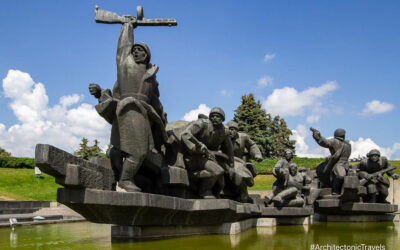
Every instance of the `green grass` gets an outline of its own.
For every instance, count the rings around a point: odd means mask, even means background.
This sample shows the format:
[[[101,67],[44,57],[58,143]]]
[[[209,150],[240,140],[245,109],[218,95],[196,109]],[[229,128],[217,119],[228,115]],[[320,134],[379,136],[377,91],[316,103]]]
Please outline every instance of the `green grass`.
[[[61,186],[55,183],[55,178],[43,173],[41,176],[45,178],[38,179],[34,173],[34,169],[22,169],[0,168],[0,195],[8,197],[17,200],[45,200],[56,201],[57,188]]]
[[[247,189],[250,190],[256,191],[267,190],[272,190],[272,185],[275,181],[277,179],[272,175],[257,175],[255,178],[255,185],[252,187]]]
[[[399,176],[400,174],[400,161],[389,161],[392,166],[396,166],[397,168],[395,170],[395,174],[396,172]]]
[[[276,159],[266,159],[259,163],[257,162],[252,162],[257,166],[257,170],[258,174],[271,174],[274,167],[276,163],[281,159],[277,158],[274,158]],[[307,158],[293,157],[292,162],[296,163],[299,167],[303,166],[304,167],[314,169],[317,165],[325,160],[324,158]]]

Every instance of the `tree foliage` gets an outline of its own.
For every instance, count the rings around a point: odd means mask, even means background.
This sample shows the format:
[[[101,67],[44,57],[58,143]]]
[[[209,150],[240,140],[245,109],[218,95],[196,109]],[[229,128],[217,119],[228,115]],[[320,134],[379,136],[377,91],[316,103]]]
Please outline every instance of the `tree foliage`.
[[[104,154],[98,145],[99,143],[100,142],[96,139],[92,142],[94,142],[93,146],[88,146],[88,139],[84,138],[82,138],[82,141],[81,141],[79,150],[75,151],[74,154],[74,155],[82,158],[83,159],[88,160],[93,157],[99,157],[106,158],[106,154]]]
[[[0,147],[0,157],[10,157],[11,155],[12,154],[8,152],[4,149]]]
[[[4,157],[0,157],[0,168],[28,168],[33,169],[35,166],[34,159],[32,158],[24,157],[20,157],[2,156]]]
[[[260,101],[255,101],[253,94],[243,95],[241,103],[235,111],[234,117],[234,121],[238,123],[239,131],[246,133],[259,147],[264,157],[279,157],[283,156],[284,150],[288,148],[294,150],[295,141],[289,139],[292,133],[290,129],[287,128],[287,125],[283,118],[276,116],[274,118],[261,107]]]

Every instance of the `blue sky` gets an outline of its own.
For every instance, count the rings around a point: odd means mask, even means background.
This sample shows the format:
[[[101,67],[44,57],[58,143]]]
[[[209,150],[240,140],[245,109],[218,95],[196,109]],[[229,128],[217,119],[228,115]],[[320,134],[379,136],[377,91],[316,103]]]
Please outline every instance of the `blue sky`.
[[[160,84],[161,99],[170,121],[182,119],[191,111],[202,110],[216,106],[223,107],[229,121],[244,94],[253,93],[267,111],[284,117],[298,142],[297,153],[304,156],[326,155],[311,138],[307,127],[319,128],[324,136],[332,136],[334,129],[341,127],[346,129],[348,139],[353,142],[353,156],[363,155],[375,146],[392,159],[400,159],[399,107],[400,61],[400,1],[217,1],[43,1],[11,1],[5,0],[0,11],[0,75],[2,82],[0,101],[0,146],[19,156],[32,156],[35,143],[50,143],[70,152],[76,149],[82,136],[99,139],[104,147],[108,142],[109,126],[96,116],[93,106],[97,101],[88,94],[87,83],[94,82],[111,89],[116,79],[115,55],[120,26],[94,23],[94,5],[121,14],[136,14],[136,5],[143,5],[145,18],[177,18],[178,27],[137,27],[134,40],[147,42],[152,52],[152,62],[160,67],[157,77]]]

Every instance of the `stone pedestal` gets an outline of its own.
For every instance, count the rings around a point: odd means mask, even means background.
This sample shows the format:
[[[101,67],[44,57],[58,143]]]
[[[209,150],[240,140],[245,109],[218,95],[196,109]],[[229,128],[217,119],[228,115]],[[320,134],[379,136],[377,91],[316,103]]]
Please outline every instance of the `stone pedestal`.
[[[388,214],[381,214],[359,215],[336,215],[318,214],[319,213],[315,214],[311,217],[312,223],[317,222],[390,222],[399,221],[399,215],[393,214],[394,213]]]
[[[232,222],[224,223],[220,225],[203,225],[185,226],[181,225],[171,226],[127,226],[113,225],[111,228],[111,233],[112,239],[121,240],[140,240],[155,239],[186,236],[193,235],[223,234],[232,235],[237,234],[244,231],[256,226],[257,224],[257,219],[249,219],[237,222]]]

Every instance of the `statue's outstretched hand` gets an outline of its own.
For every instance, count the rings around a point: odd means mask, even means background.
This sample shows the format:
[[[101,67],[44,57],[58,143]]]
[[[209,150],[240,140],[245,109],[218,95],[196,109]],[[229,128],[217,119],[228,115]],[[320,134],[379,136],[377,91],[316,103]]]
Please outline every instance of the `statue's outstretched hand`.
[[[321,136],[320,131],[317,130],[317,129],[310,127],[310,131],[311,130],[313,134],[313,138],[318,140]]]
[[[101,89],[99,85],[95,83],[90,83],[88,89],[89,87],[89,90],[90,94],[94,96],[94,97],[98,99],[99,97],[100,99],[101,93]]]
[[[398,174],[394,174],[393,173],[392,178],[396,180],[397,178],[398,180],[399,176]]]

